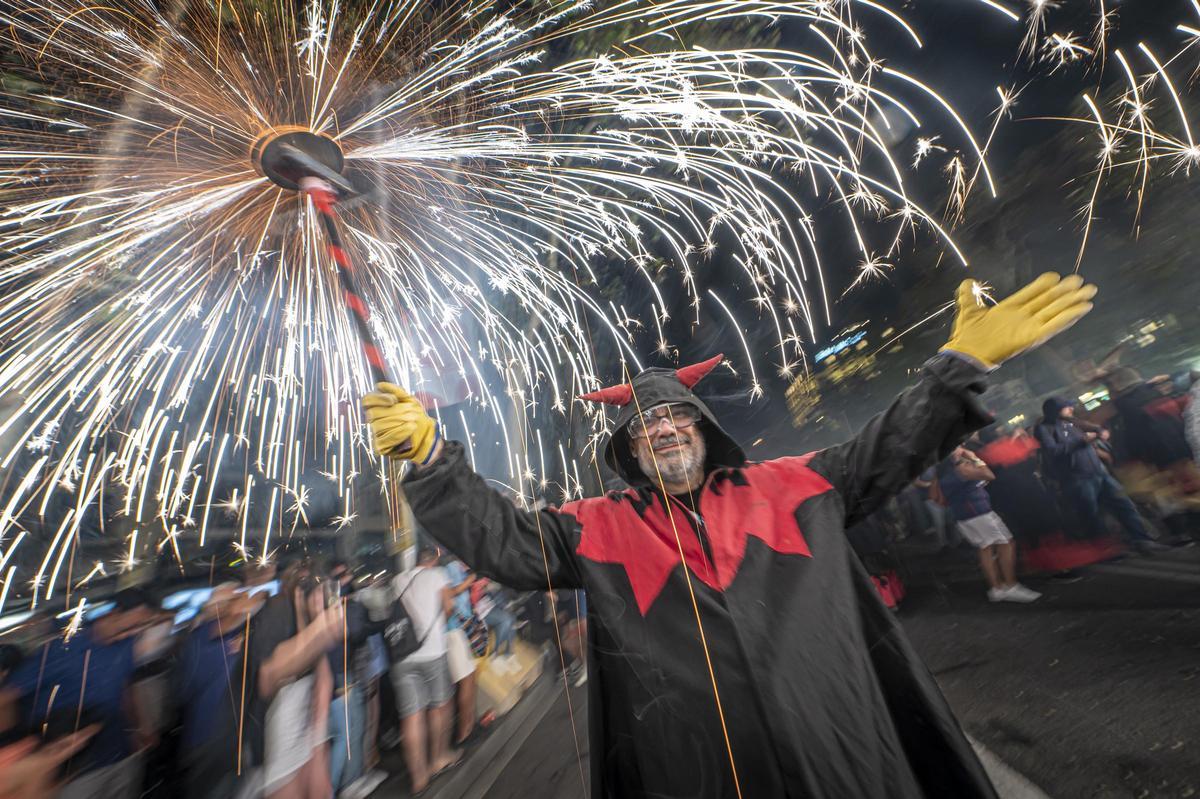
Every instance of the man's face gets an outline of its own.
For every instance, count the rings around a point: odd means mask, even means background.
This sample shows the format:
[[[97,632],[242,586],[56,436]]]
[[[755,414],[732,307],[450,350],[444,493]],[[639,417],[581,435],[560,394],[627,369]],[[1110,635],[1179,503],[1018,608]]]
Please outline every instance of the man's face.
[[[698,425],[699,413],[693,406],[682,404],[657,406],[632,419],[627,428],[634,454],[643,473],[653,480],[660,475],[666,484],[688,484],[694,487],[702,480],[707,447],[703,435]]]
[[[1073,417],[1075,413],[1075,409],[1073,405],[1069,405],[1064,407],[1060,413],[1061,418],[1065,418],[1069,419]]]

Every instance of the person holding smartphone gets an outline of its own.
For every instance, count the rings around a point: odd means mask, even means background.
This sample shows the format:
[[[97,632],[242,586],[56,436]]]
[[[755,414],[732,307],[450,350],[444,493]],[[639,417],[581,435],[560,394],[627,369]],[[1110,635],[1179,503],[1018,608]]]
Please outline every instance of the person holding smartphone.
[[[279,594],[268,600],[251,624],[248,648],[248,682],[257,692],[249,714],[251,751],[262,768],[263,795],[269,799],[327,799],[331,792],[328,752],[328,722],[332,693],[332,675],[325,654],[343,636],[343,614],[335,591],[327,593],[328,581],[320,579],[307,565],[295,565],[284,572]]]

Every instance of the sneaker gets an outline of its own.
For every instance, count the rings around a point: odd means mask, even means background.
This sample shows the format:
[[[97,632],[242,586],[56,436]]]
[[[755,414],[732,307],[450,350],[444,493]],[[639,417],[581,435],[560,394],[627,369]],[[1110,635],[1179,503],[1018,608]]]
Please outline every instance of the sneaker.
[[[995,603],[1004,601],[1010,589],[1008,588],[989,588],[987,592],[988,601]]]
[[[1043,595],[1019,583],[1016,583],[1008,588],[1005,596],[1004,601],[1023,603],[1029,603],[1037,600]]]
[[[581,667],[573,683],[574,687],[581,687],[587,682],[588,676],[586,667]]]
[[[400,745],[401,739],[398,731],[394,729],[387,729],[380,737],[380,744],[384,750],[394,750]]]

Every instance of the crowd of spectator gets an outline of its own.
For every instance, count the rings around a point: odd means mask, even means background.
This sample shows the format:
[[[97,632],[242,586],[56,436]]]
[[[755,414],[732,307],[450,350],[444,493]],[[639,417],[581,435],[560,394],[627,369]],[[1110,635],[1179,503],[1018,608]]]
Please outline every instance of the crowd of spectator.
[[[1104,377],[1109,399],[1090,411],[1072,400],[1054,395],[1044,400],[1041,415],[1030,424],[996,424],[980,431],[936,466],[927,470],[899,500],[904,526],[909,533],[932,535],[939,549],[961,542],[977,549],[990,601],[1033,602],[1041,595],[1020,584],[1016,579],[1017,546],[1032,549],[1056,544],[1116,538],[1132,551],[1149,555],[1176,546],[1191,545],[1200,534],[1200,474],[1195,447],[1200,416],[1200,376],[1193,371],[1144,381],[1133,369],[1122,368]]]
[[[25,646],[6,644],[0,651],[0,799],[61,796],[76,799],[139,797],[315,799],[368,797],[390,777],[381,766],[384,750],[399,749],[412,794],[421,795],[437,775],[455,767],[477,734],[476,669],[480,665],[509,676],[523,669],[516,650],[517,628],[540,644],[561,640],[560,651],[546,660],[561,662],[571,680],[583,683],[585,612],[574,592],[558,598],[536,593],[522,597],[470,573],[463,564],[431,547],[421,547],[414,567],[394,574],[385,558],[360,569],[340,560],[324,565],[302,559],[283,568],[246,566],[227,582],[175,591],[164,603],[139,588],[127,588],[79,613],[33,613],[16,631]]]

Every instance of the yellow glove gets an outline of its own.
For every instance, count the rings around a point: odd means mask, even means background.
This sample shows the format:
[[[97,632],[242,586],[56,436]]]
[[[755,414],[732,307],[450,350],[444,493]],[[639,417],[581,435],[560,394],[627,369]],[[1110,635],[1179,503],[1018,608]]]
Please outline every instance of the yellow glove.
[[[422,463],[428,462],[440,438],[437,424],[425,411],[417,399],[398,386],[383,381],[376,385],[377,391],[366,394],[362,401],[366,419],[371,428],[374,450],[381,454]]]
[[[1011,358],[1040,344],[1071,326],[1092,309],[1091,300],[1098,290],[1092,285],[1084,285],[1083,279],[1075,274],[1062,279],[1057,273],[1045,273],[1009,297],[992,306],[986,305],[976,294],[976,283],[972,280],[962,281],[957,292],[957,312],[950,339],[942,350],[956,352],[974,359],[986,368],[991,369]]]

